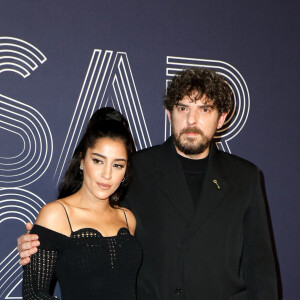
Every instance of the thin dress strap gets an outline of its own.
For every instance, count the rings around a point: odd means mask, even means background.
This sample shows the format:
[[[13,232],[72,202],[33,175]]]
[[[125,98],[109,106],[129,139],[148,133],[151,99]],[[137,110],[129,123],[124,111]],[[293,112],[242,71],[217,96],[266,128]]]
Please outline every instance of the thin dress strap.
[[[56,201],[59,203],[63,206],[64,210],[65,210],[68,221],[71,231],[72,232],[73,232],[69,217],[67,211],[66,206],[65,208],[64,204],[59,201]]]
[[[122,211],[123,211],[125,218],[128,231],[129,229],[129,227],[127,217],[126,212],[123,208]]]

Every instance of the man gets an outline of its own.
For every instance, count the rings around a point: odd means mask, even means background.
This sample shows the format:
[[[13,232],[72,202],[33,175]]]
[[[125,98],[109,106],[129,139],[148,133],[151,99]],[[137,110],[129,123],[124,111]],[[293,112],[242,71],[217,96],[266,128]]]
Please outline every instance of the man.
[[[224,78],[210,70],[193,68],[179,72],[173,79],[166,93],[164,103],[172,128],[172,137],[162,144],[139,152],[134,156],[134,177],[126,201],[136,216],[137,222],[136,233],[144,252],[143,261],[138,278],[138,300],[167,300],[171,299],[200,300],[277,300],[277,282],[265,206],[260,183],[259,171],[254,165],[240,158],[217,150],[212,140],[216,130],[222,127],[228,113],[232,107],[232,95],[231,90]],[[29,235],[23,235],[18,241],[22,265],[30,261],[27,256],[35,252],[37,248],[29,249],[38,243]]]

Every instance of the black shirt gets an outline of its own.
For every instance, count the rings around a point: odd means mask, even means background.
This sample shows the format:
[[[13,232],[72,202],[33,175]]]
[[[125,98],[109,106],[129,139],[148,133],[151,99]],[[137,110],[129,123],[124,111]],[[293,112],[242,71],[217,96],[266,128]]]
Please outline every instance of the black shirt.
[[[195,209],[197,205],[197,204],[203,184],[205,173],[207,168],[208,160],[209,155],[206,158],[194,160],[195,159],[190,159],[182,156],[178,154],[179,159],[180,159],[183,171],[187,182],[191,197],[194,202]]]

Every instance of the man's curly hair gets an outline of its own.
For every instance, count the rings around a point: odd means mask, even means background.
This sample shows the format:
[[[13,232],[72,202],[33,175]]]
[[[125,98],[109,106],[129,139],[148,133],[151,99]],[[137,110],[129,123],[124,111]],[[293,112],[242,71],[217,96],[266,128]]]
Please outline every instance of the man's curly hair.
[[[174,106],[178,105],[178,102],[186,96],[191,96],[196,90],[198,94],[196,100],[201,99],[205,95],[208,101],[211,100],[214,107],[218,110],[219,114],[229,112],[233,106],[233,97],[231,88],[224,77],[209,69],[190,68],[179,72],[173,78],[171,83],[167,89],[164,99],[164,107],[171,112],[172,112]]]

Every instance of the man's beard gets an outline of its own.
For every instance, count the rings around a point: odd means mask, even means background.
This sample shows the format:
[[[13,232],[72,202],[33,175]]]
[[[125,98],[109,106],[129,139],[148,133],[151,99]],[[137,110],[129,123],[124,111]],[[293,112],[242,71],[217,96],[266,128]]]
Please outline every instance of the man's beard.
[[[182,130],[176,135],[174,133],[172,129],[172,132],[173,140],[176,147],[182,152],[187,155],[197,155],[203,153],[209,146],[213,138],[213,136],[210,138],[204,135],[204,133],[199,128],[191,127],[190,128],[186,128]],[[203,140],[197,141],[199,137],[183,137],[184,133],[197,133],[201,135],[202,139]]]

